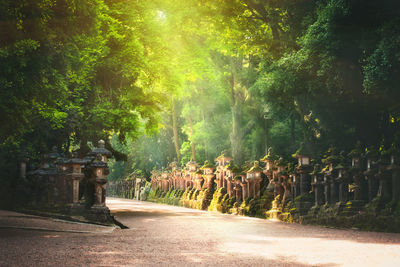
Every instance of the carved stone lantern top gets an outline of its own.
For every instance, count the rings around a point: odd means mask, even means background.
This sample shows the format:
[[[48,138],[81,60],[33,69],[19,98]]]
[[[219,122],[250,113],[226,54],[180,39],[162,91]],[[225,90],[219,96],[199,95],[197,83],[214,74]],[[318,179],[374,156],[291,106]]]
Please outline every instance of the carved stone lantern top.
[[[217,157],[215,161],[218,162],[218,166],[226,166],[232,159],[232,157],[228,156],[227,156],[225,151],[223,151],[219,157]]]
[[[198,164],[194,161],[192,160],[188,162],[187,161],[186,165],[189,171],[191,172],[195,172],[197,168]]]
[[[204,173],[206,175],[214,175],[214,170],[216,166],[213,164],[207,161],[205,161],[205,164],[201,167],[201,171],[202,169]]]
[[[99,154],[103,157],[100,159],[106,163],[107,162],[107,158],[111,156],[112,154],[110,151],[105,148],[105,141],[103,140],[99,140],[98,143],[98,147],[94,147],[91,152],[88,153],[89,156],[96,156]]]
[[[261,178],[261,174],[263,170],[263,168],[259,166],[259,162],[258,161],[254,161],[253,166],[246,172],[247,176],[247,179],[257,179]]]
[[[296,153],[292,155],[293,157],[298,159],[298,167],[311,165],[310,164],[310,157],[312,156],[313,152],[310,148],[310,146],[309,144],[303,143],[300,147],[296,152]]]

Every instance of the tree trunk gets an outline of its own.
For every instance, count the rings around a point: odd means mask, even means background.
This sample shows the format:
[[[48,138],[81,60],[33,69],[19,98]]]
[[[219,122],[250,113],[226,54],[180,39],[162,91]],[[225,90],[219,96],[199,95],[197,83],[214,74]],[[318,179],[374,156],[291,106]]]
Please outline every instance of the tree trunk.
[[[178,163],[179,162],[181,161],[180,152],[179,147],[180,149],[179,142],[177,119],[177,116],[175,106],[175,102],[173,98],[172,100],[172,116],[173,128],[174,142],[177,159]]]
[[[241,106],[235,94],[235,80],[234,75],[232,70],[230,83],[231,89],[231,101],[232,123],[232,130],[230,138],[233,159],[239,164],[243,164],[243,151],[242,144],[243,134],[243,130],[240,123],[241,117]]]
[[[193,123],[191,115],[189,118],[190,134],[191,143],[192,153],[192,157],[195,162],[196,160],[196,155],[195,144],[193,140]]]

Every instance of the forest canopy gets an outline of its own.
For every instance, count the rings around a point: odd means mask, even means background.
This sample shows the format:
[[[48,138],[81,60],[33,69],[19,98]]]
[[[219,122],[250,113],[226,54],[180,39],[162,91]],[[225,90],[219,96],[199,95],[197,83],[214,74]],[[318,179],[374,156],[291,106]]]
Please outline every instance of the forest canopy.
[[[301,146],[307,145],[317,159],[332,145],[348,153],[358,141],[364,147],[386,149],[399,141],[400,107],[400,2],[393,0],[232,0],[71,0],[0,0],[0,146],[2,181],[11,185],[15,175],[14,166],[21,152],[27,151],[36,162],[54,146],[67,153],[77,149],[83,156],[98,139],[105,139],[107,148],[114,153],[109,179],[119,179],[136,170],[147,174],[154,168],[160,168],[175,160],[182,164],[192,159],[201,162],[214,159],[224,151],[232,155],[237,164],[263,157],[269,147],[288,161]]]

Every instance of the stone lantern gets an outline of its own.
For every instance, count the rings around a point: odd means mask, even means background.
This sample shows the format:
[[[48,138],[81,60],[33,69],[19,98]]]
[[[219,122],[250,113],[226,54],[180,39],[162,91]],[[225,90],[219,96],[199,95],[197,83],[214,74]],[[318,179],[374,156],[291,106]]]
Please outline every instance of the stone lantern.
[[[298,166],[308,166],[310,163],[310,157],[305,155],[300,154],[296,155],[296,156],[298,160]]]
[[[25,179],[26,178],[27,164],[29,160],[29,156],[26,150],[24,149],[22,149],[21,153],[19,155],[19,176],[20,178]]]
[[[176,161],[174,161],[170,163],[169,166],[173,172],[174,171],[178,168],[176,167],[178,167]]]
[[[223,167],[229,164],[229,163],[232,159],[232,157],[227,156],[226,157],[225,152],[222,152],[220,156],[216,158],[216,162],[218,163],[217,166],[219,167]]]
[[[189,171],[191,172],[195,172],[197,170],[197,166],[198,166],[196,162],[194,161],[188,161],[186,165]]]
[[[341,211],[348,200],[348,183],[349,185],[348,177],[344,164],[344,157],[342,157],[341,163],[338,164],[335,168],[337,171],[337,176],[335,179],[338,185],[338,201],[337,203],[338,211]]]
[[[376,162],[378,162],[378,171],[375,175],[376,178],[379,182],[379,184],[377,196],[381,197],[383,201],[389,202],[391,200],[392,196],[392,190],[391,186],[392,182],[392,175],[390,171],[388,168],[391,164],[391,159],[393,155],[391,155],[386,151],[382,153],[380,159]]]
[[[67,174],[68,179],[72,186],[72,204],[73,208],[77,208],[79,205],[79,195],[80,197],[79,187],[80,181],[84,178],[84,174],[82,172],[82,165],[84,165],[86,161],[78,158],[78,154],[74,152],[74,157],[66,162],[67,168],[68,168],[70,173]]]
[[[88,155],[93,157],[97,157],[98,154],[102,155],[101,156],[101,161],[104,161],[102,162],[107,163],[108,157],[109,157],[113,154],[110,151],[105,148],[105,141],[103,140],[99,140],[98,143],[98,147],[95,147]]]
[[[392,202],[396,203],[400,198],[400,156],[399,149],[393,145],[392,145],[390,149],[386,152],[389,154],[390,158],[390,165],[386,168],[391,172],[392,190]]]
[[[232,157],[228,156],[227,156],[225,151],[223,151],[220,156],[215,159],[215,160],[217,163],[216,169],[217,173],[216,174],[217,184],[217,188],[224,187],[226,188],[227,187],[227,183],[226,176],[227,167],[232,160]]]
[[[263,171],[263,172],[266,176],[268,180],[268,184],[269,183],[267,187],[268,189],[270,188],[273,190],[272,184],[273,180],[273,171],[275,168],[274,162],[276,159],[275,155],[273,155],[272,148],[269,148],[268,151],[267,155],[262,158],[261,161],[265,163],[265,167]]]
[[[321,180],[321,172],[320,165],[315,163],[313,172],[310,173],[312,177],[312,184],[314,188],[315,203],[314,207],[318,207],[321,205],[322,205],[324,197],[324,189],[323,184]]]
[[[256,199],[260,198],[260,193],[262,178],[261,179],[261,174],[263,170],[259,165],[259,161],[255,161],[253,167],[250,168],[246,173],[246,178],[248,189],[250,199],[251,198],[256,198]]]
[[[161,174],[161,187],[164,192],[168,192],[169,188],[168,181],[168,172],[167,170],[163,168]]]
[[[226,186],[229,197],[232,197],[234,194],[234,188],[233,188],[235,183],[234,178],[236,175],[237,174],[241,172],[239,168],[231,161],[226,167],[226,178],[225,176],[226,182]]]
[[[106,186],[107,180],[106,176],[109,172],[108,168],[107,163],[103,162],[104,158],[102,154],[97,154],[96,158],[95,159],[90,165],[91,170],[92,172],[92,176],[89,181],[94,185],[94,203],[93,207],[98,208],[105,207],[106,191]]]
[[[306,143],[303,143],[293,156],[298,159],[298,164],[296,168],[296,172],[299,176],[299,180],[300,192],[301,195],[306,194],[311,191],[311,178],[309,174],[312,170],[309,165],[310,165],[310,155],[312,155],[312,151],[309,149],[310,145]]]
[[[200,168],[202,169],[204,173],[203,176],[205,180],[204,183],[205,184],[207,189],[211,190],[213,187],[213,182],[215,165],[212,164],[207,161],[205,161],[205,164]]]
[[[377,164],[378,154],[375,148],[371,147],[367,151],[365,155],[367,159],[367,169],[364,173],[366,179],[368,184],[368,201],[372,201],[377,195],[379,186],[378,181],[376,178],[376,175],[378,171],[377,168]]]
[[[186,164],[188,171],[189,176],[188,178],[186,174],[186,187],[192,187],[195,179],[195,174],[197,170],[198,164],[194,161],[190,161]]]
[[[182,189],[183,189],[182,180],[183,180],[182,175],[182,170],[179,168],[177,168],[175,172],[175,188]]]
[[[275,161],[276,169],[273,173],[273,181],[271,181],[271,183],[274,187],[274,198],[279,195],[280,195],[280,198],[282,198],[284,194],[284,187],[282,186],[282,182],[284,178],[282,175],[282,174],[286,174],[286,168],[287,163],[282,157],[278,159],[280,160]]]
[[[47,200],[49,204],[54,204],[55,200],[58,196],[59,194],[57,186],[56,187],[58,180],[57,178],[58,174],[56,166],[56,162],[61,156],[58,152],[56,146],[52,146],[52,150],[49,154],[45,155],[45,158],[42,166],[44,167],[43,177],[45,181],[45,184],[47,184]]]
[[[354,193],[352,204],[356,204],[353,206],[357,206],[359,207],[363,205],[364,203],[364,199],[363,194],[364,196],[363,187],[364,181],[363,176],[361,170],[361,160],[362,152],[360,143],[358,142],[355,148],[347,155],[352,158],[351,159],[352,163],[350,170],[350,174],[354,184],[352,184],[352,190]],[[350,193],[350,189],[349,187],[349,191]]]
[[[202,176],[203,174],[204,173],[200,170],[198,170],[195,175],[196,179],[195,177],[195,186],[196,190],[200,190],[202,189],[202,185],[204,180]]]
[[[325,192],[325,204],[335,204],[338,200],[338,190],[337,181],[335,180],[336,176],[335,175],[337,171],[334,167],[339,163],[339,156],[336,148],[332,147],[328,150],[327,154],[322,161],[322,162],[325,166],[322,172],[324,175],[324,181],[323,181]]]
[[[239,176],[235,176],[233,180],[234,184],[233,190],[234,190],[236,202],[238,202],[238,203],[242,201],[242,197],[243,193],[242,194],[242,189],[241,185],[242,177],[238,175]]]
[[[223,187],[224,182],[223,181],[224,178],[223,173],[224,171],[223,170],[219,170],[217,165],[217,170],[214,172],[215,176],[215,182],[217,186],[217,190],[222,187]]]
[[[57,186],[59,194],[58,201],[62,204],[70,203],[68,202],[69,198],[67,182],[67,175],[70,169],[68,165],[69,160],[65,158],[61,158],[57,161],[57,165],[58,177]]]
[[[299,188],[298,175],[294,172],[295,173],[291,173],[289,177],[290,178],[291,190],[291,196],[293,200],[299,195]]]

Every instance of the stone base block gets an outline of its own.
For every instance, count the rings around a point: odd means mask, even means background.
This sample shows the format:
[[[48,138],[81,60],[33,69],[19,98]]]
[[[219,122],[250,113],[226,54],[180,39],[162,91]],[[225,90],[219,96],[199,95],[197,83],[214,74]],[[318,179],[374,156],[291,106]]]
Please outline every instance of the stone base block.
[[[307,214],[308,216],[315,217],[317,216],[319,211],[321,207],[316,205],[315,205],[312,207],[311,208]]]
[[[314,203],[313,202],[301,201],[297,201],[295,204],[297,210],[300,216],[305,215],[307,214],[312,207]]]
[[[90,209],[88,215],[88,216],[90,220],[102,223],[113,223],[114,221],[110,214],[110,211],[107,206],[97,205],[93,205]]]
[[[365,201],[361,200],[351,200],[353,201],[348,201],[343,209],[342,214],[346,216],[352,216],[358,214],[364,209]]]
[[[68,205],[69,211],[71,215],[85,215],[87,211],[86,212],[85,205],[78,203],[75,204],[70,204]]]

